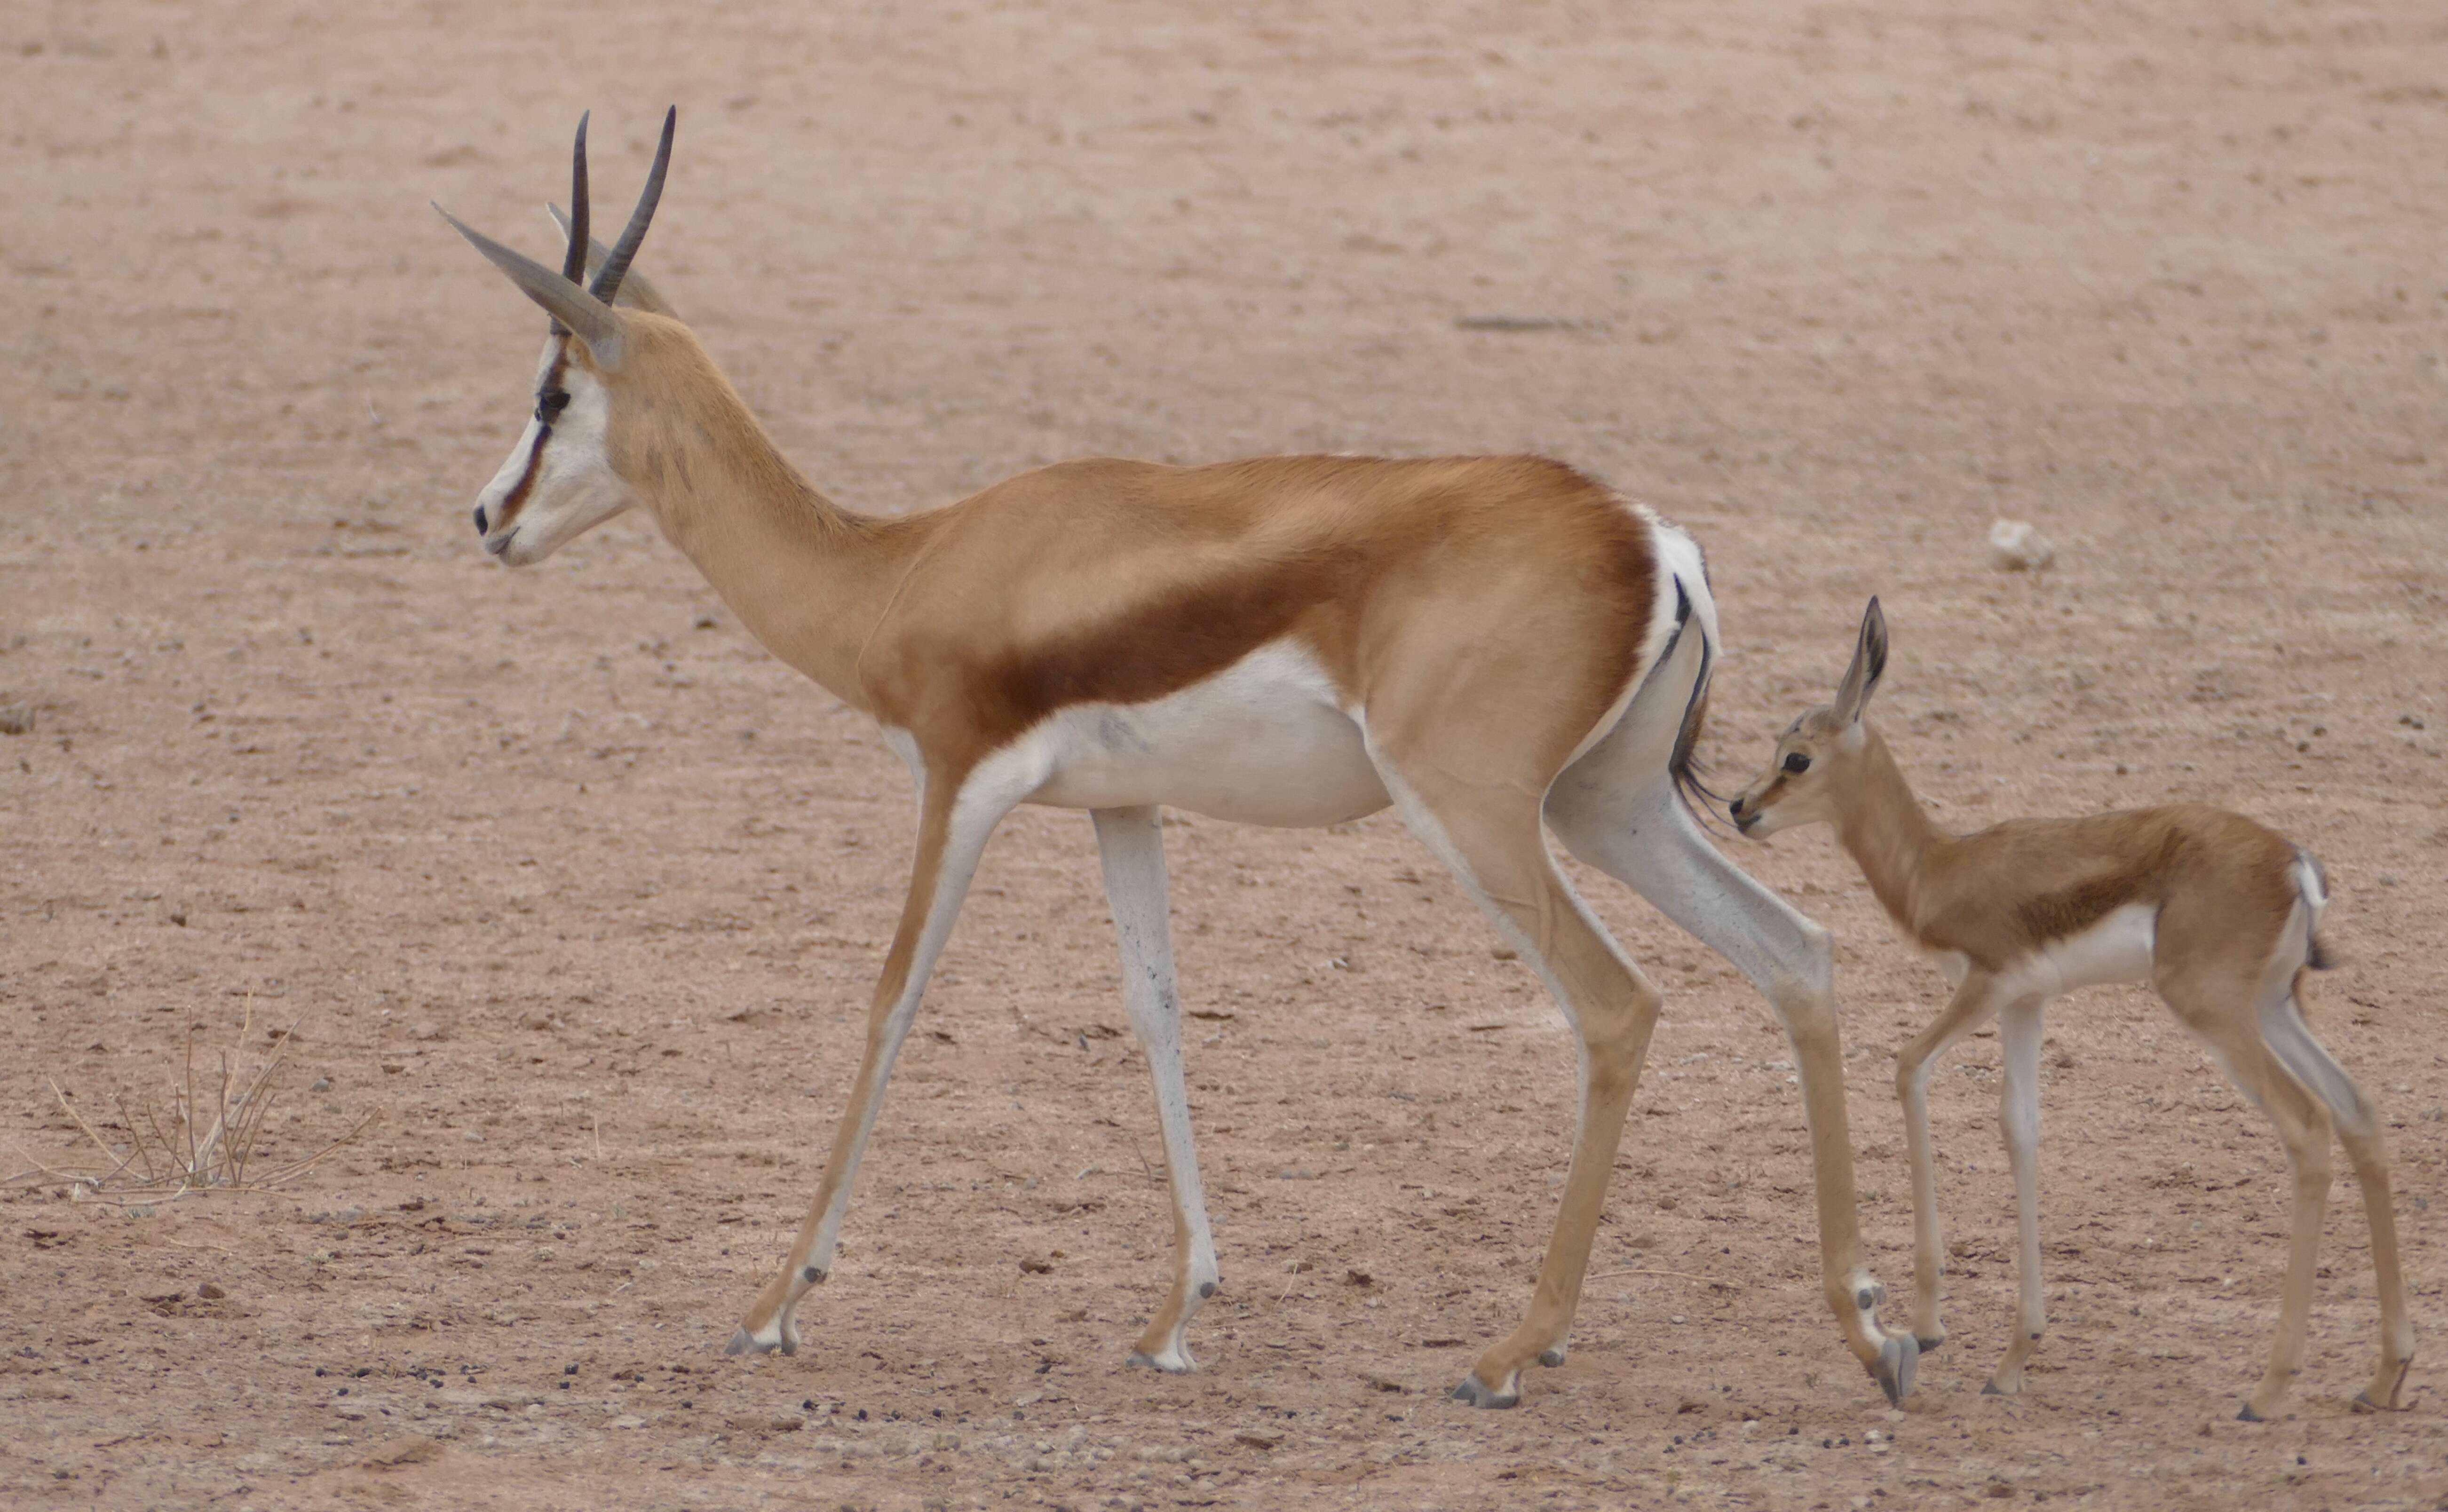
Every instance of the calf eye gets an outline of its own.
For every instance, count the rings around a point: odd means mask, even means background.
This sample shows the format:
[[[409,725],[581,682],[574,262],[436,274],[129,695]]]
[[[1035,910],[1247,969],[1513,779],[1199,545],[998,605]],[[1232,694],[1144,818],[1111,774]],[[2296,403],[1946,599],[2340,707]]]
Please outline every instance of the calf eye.
[[[1806,772],[1809,767],[1811,760],[1810,756],[1803,753],[1795,752],[1788,755],[1781,765],[1785,772],[1797,775]]]
[[[539,394],[535,414],[536,420],[549,425],[569,403],[571,396],[567,392],[556,390]]]

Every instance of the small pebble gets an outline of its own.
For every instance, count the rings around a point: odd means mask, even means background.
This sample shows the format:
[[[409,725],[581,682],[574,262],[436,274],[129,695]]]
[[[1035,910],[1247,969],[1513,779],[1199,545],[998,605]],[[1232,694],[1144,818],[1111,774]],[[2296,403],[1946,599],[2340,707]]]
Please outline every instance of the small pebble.
[[[2000,518],[1994,522],[1988,536],[1993,566],[2003,571],[2037,571],[2049,565],[2054,561],[2054,546],[2030,523]]]

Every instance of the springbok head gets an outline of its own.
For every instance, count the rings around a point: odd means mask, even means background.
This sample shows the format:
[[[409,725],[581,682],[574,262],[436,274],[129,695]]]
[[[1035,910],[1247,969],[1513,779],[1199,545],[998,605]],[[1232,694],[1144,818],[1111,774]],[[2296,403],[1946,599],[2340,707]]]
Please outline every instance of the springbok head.
[[[1853,657],[1831,704],[1805,711],[1781,736],[1769,768],[1729,804],[1730,813],[1742,834],[1762,839],[1781,830],[1837,818],[1837,794],[1855,790],[1857,766],[1868,743],[1864,712],[1887,664],[1888,640],[1879,601],[1873,596],[1865,611]]]
[[[669,309],[630,267],[659,202],[672,148],[677,110],[668,110],[644,190],[617,243],[607,250],[590,237],[585,116],[579,123],[574,145],[571,208],[566,219],[554,212],[568,237],[563,269],[557,273],[490,239],[442,211],[449,223],[551,317],[539,366],[533,412],[512,452],[478,497],[473,519],[487,552],[513,567],[540,561],[563,544],[631,507],[637,496],[613,466],[610,442],[615,386],[637,318],[615,306],[667,316]]]

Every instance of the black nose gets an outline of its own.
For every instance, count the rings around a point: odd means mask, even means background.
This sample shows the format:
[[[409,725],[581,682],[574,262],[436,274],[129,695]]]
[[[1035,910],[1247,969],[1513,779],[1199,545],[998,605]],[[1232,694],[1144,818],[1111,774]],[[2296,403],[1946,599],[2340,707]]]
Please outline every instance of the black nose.
[[[486,510],[482,506],[478,506],[473,512],[473,520],[475,527],[480,536],[486,533],[488,529],[488,519]]]
[[[1744,799],[1738,795],[1729,803],[1729,816],[1739,821],[1743,815],[1744,806]]]

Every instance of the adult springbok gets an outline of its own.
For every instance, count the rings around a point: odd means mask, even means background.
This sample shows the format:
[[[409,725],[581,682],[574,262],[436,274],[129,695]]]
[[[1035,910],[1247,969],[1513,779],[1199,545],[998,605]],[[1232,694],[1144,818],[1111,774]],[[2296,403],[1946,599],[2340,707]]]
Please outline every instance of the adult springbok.
[[[1877,1327],[1882,1291],[1861,1264],[1829,947],[1824,932],[1721,857],[1680,798],[1719,633],[1700,551],[1683,532],[1562,464],[1533,457],[1267,457],[1195,468],[1092,458],[1029,471],[931,512],[884,519],[837,507],[785,460],[686,325],[630,299],[630,267],[664,181],[674,126],[667,116],[642,199],[589,284],[583,121],[561,273],[450,222],[553,320],[539,363],[532,419],[474,510],[486,550],[508,565],[529,565],[627,507],[642,506],[765,647],[879,724],[918,782],[920,812],[908,897],[873,994],[862,1060],[809,1215],[779,1270],[747,1308],[730,1351],[796,1350],[795,1309],[827,1271],[886,1083],[990,832],[1022,802],[1090,811],[1123,963],[1126,1005],[1153,1079],[1176,1217],[1172,1285],[1131,1358],[1168,1372],[1193,1368],[1185,1329],[1219,1281],[1186,1101],[1158,810],[1164,804],[1224,819],[1289,827],[1336,824],[1394,805],[1544,979],[1581,1042],[1578,1126],[1556,1224],[1523,1320],[1481,1354],[1454,1395],[1483,1407],[1514,1406],[1529,1362],[1559,1363],[1659,996],[1584,909],[1546,849],[1541,818],[1573,852],[1628,884],[1740,968],[1764,993],[1793,1040],[1812,1139],[1826,1296],[1850,1349],[1892,1398],[1909,1390],[1916,1345]]]
[[[1865,711],[1887,662],[1887,632],[1874,597],[1833,704],[1807,711],[1780,737],[1770,767],[1729,805],[1739,830],[1752,836],[1827,820],[1894,922],[1958,984],[1944,1011],[1899,1054],[1896,1081],[1905,1119],[1915,1214],[1914,1331],[1922,1351],[1942,1343],[1938,1289],[1943,1267],[1925,1099],[1932,1061],[1959,1037],[1998,1015],[2004,1072],[2001,1122],[2018,1205],[2017,1330],[1985,1392],[2014,1394],[2045,1326],[2039,1265],[2037,1159],[2042,1011],[2048,1000],[2085,985],[2148,984],[2280,1133],[2294,1174],[2291,1253],[2271,1363],[2239,1415],[2253,1422],[2271,1414],[2301,1368],[2330,1168],[2330,1121],[2344,1143],[2364,1196],[2381,1321],[2379,1366],[2359,1405],[2395,1410],[2413,1352],[2395,1235],[2390,1182],[2377,1109],[2307,1030],[2301,1001],[2307,971],[2325,967],[2316,930],[2328,895],[2321,867],[2281,834],[2239,814],[2201,805],[2175,805],[2070,819],[2014,819],[1965,836],[1947,835],[1930,821]]]

